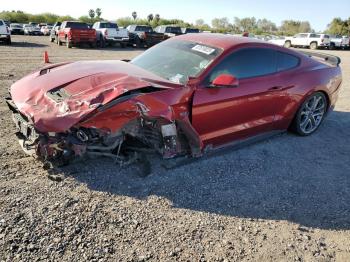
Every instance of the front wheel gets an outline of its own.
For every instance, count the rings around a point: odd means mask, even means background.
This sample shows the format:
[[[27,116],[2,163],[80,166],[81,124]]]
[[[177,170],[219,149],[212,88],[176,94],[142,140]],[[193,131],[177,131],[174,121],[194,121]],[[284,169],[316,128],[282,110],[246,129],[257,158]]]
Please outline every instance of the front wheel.
[[[296,115],[291,127],[296,133],[302,136],[306,136],[310,135],[316,131],[319,127],[324,119],[325,115],[327,111],[328,105],[326,97],[323,93],[317,92],[312,95],[306,99],[306,100],[300,107]]]

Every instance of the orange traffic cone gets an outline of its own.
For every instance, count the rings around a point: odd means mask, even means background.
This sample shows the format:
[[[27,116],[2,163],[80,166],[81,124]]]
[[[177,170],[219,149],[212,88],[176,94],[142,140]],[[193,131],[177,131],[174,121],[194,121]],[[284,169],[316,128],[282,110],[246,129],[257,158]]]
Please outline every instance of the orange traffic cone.
[[[44,63],[50,63],[49,60],[48,53],[46,50],[44,53]]]

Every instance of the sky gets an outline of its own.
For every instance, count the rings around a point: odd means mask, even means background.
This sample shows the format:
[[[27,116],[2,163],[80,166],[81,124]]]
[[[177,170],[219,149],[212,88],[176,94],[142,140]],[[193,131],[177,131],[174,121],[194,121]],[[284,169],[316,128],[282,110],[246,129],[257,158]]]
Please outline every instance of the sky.
[[[59,15],[70,15],[74,17],[79,17],[83,15],[87,15],[89,9],[95,9],[98,7],[102,9],[102,17],[111,20],[115,20],[120,17],[131,16],[132,11],[136,11],[139,17],[146,18],[149,13],[160,14],[161,17],[170,19],[175,18],[184,20],[193,23],[200,18],[204,19],[206,23],[210,24],[213,18],[227,17],[232,23],[235,16],[241,18],[246,17],[266,18],[280,25],[281,21],[288,19],[299,20],[308,20],[315,31],[323,31],[334,17],[339,17],[343,19],[350,17],[350,0],[333,0],[335,1],[323,0],[314,1],[308,0],[294,0],[290,1],[274,0],[185,0],[178,0],[174,1],[164,0],[131,0],[127,1],[111,0],[61,0],[57,1],[41,0],[33,0],[29,1],[19,0],[0,0],[0,10],[20,10],[35,14],[46,12],[55,13]]]

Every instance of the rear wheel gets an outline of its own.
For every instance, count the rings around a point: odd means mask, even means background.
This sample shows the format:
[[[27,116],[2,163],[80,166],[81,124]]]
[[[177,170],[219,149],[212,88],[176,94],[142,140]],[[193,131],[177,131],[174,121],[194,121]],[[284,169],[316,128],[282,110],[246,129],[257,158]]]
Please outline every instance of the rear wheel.
[[[318,47],[316,42],[312,42],[311,44],[310,42],[310,49],[314,50],[318,49],[316,48]]]
[[[286,41],[284,44],[285,49],[286,48],[290,48],[291,46],[291,41]]]
[[[306,99],[306,100],[300,107],[296,115],[291,127],[298,135],[305,136],[310,135],[316,131],[319,127],[324,119],[328,106],[327,100],[324,94],[320,92],[317,92],[312,95]]]

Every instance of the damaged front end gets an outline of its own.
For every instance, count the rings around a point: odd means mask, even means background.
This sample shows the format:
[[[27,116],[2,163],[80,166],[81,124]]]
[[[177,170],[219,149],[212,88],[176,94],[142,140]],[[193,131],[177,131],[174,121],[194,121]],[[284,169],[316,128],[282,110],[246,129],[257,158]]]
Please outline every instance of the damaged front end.
[[[40,159],[51,167],[64,165],[76,159],[82,159],[86,157],[110,157],[121,166],[133,163],[145,154],[157,153],[166,159],[184,155],[200,156],[202,144],[188,119],[188,112],[186,108],[176,109],[165,104],[153,102],[158,99],[142,94],[121,97],[96,110],[93,114],[87,117],[64,132],[41,132],[36,129],[30,118],[20,112],[9,96],[6,101],[13,114],[13,119],[17,129],[17,136],[24,151],[28,154]],[[146,106],[146,101],[153,103],[157,110],[151,109]]]

